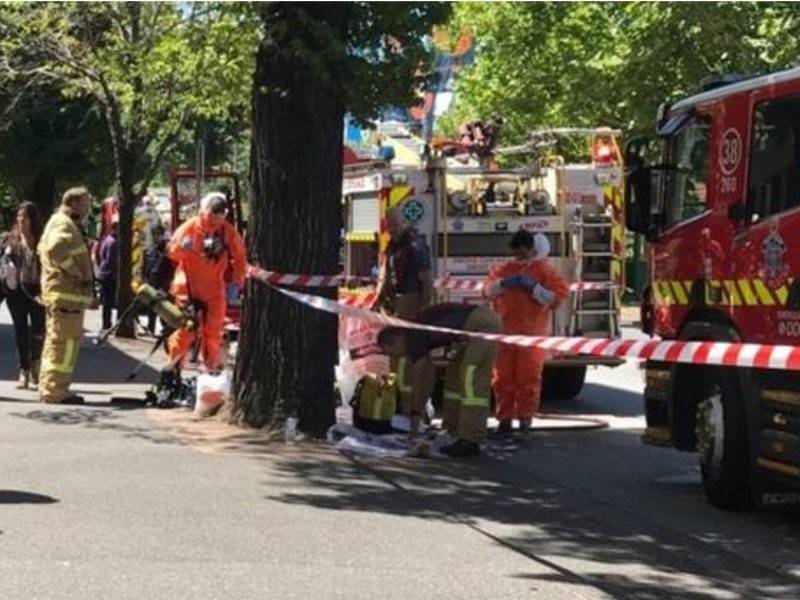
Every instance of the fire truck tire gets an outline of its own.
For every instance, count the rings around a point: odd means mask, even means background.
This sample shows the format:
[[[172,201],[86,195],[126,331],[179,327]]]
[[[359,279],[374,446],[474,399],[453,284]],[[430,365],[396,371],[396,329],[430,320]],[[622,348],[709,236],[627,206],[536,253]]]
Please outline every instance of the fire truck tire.
[[[584,384],[586,373],[586,366],[554,367],[546,366],[543,372],[542,387],[542,399],[545,400],[555,399],[560,400],[569,400],[574,398],[580,394]]]
[[[703,485],[707,498],[712,505],[725,510],[747,510],[753,507],[748,449],[747,422],[744,400],[731,377],[721,375],[704,392],[697,406],[697,419],[696,424],[697,442]]]

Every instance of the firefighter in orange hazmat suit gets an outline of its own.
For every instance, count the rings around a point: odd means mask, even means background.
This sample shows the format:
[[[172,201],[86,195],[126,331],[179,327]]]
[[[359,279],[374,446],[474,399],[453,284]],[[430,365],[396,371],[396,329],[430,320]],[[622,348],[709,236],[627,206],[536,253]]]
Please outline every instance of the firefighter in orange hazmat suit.
[[[568,295],[569,287],[565,279],[546,261],[550,248],[547,238],[543,235],[520,230],[511,239],[510,246],[515,258],[492,269],[484,289],[487,297],[493,301],[494,310],[501,316],[504,334],[549,335],[551,311]],[[545,350],[512,345],[499,344],[492,381],[496,403],[496,417],[500,423],[498,433],[502,435],[511,434],[511,419],[519,419],[521,430],[526,431],[539,406],[543,368],[547,355]]]
[[[215,192],[202,197],[199,215],[185,222],[175,231],[167,248],[167,255],[177,265],[169,293],[182,305],[187,306],[192,304],[199,308],[199,327],[197,331],[181,328],[175,331],[168,340],[169,363],[178,369],[191,348],[196,335],[200,335],[200,345],[205,366],[209,370],[218,370],[221,366],[221,353],[226,307],[226,282],[234,287],[231,293],[237,293],[244,283],[246,268],[246,256],[244,242],[234,226],[226,220],[227,202],[223,194]]]

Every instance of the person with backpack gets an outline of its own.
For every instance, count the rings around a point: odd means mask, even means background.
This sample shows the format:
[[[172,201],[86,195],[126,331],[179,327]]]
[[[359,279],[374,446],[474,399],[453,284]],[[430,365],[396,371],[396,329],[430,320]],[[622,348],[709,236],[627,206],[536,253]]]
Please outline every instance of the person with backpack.
[[[179,370],[198,337],[200,342],[200,347],[206,369],[212,373],[222,367],[222,347],[227,299],[229,287],[226,282],[240,289],[244,284],[246,272],[246,254],[244,242],[237,230],[227,219],[228,201],[222,193],[214,192],[202,197],[199,214],[183,223],[174,233],[167,247],[167,253],[176,266],[170,289],[170,293],[181,306],[195,308],[199,314],[199,328],[181,327],[170,336],[168,343],[170,365]]]
[[[21,203],[17,209],[15,225],[3,241],[0,262],[4,292],[13,323],[18,361],[19,377],[16,389],[26,389],[32,384],[38,384],[41,357],[45,331],[45,310],[37,298],[40,294],[40,265],[36,253],[36,248],[42,233],[43,227],[41,215],[35,204],[27,201]]]

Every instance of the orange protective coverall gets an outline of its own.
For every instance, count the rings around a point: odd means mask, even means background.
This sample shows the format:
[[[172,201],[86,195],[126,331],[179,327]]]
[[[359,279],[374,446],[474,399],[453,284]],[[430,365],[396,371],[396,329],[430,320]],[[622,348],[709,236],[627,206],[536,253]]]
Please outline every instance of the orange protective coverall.
[[[200,301],[204,307],[200,315],[198,332],[182,328],[177,330],[169,337],[168,348],[170,362],[179,366],[189,351],[196,335],[200,335],[202,353],[205,366],[212,371],[220,368],[222,343],[226,310],[226,282],[230,281],[240,286],[244,284],[246,269],[246,256],[244,242],[234,226],[226,221],[215,227],[206,215],[201,214],[185,222],[175,231],[167,248],[168,257],[177,265],[169,293],[183,306],[193,301]],[[203,253],[203,239],[214,233],[221,236],[223,250],[220,257],[214,261]],[[191,240],[191,247],[187,248],[187,239]]]
[[[550,333],[550,313],[569,293],[568,282],[544,259],[522,260],[513,260],[493,268],[484,287],[487,296],[493,299],[493,307],[502,319],[503,332],[511,334],[546,335]],[[543,350],[500,343],[498,349],[492,381],[496,403],[495,417],[500,421],[513,419],[530,420],[539,409],[543,366],[548,354]],[[529,291],[520,288],[500,289],[499,281],[516,275],[526,275],[554,294],[554,301],[548,306],[541,305]]]

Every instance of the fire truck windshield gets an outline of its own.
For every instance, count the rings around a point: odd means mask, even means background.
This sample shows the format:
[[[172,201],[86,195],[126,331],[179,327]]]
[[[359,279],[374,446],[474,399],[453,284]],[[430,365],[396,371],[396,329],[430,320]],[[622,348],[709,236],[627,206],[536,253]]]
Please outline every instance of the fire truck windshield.
[[[706,186],[708,174],[710,123],[702,118],[692,118],[666,139],[664,164],[668,166],[664,173],[666,183],[661,189],[664,196],[664,226],[671,227],[700,214],[706,210]]]

